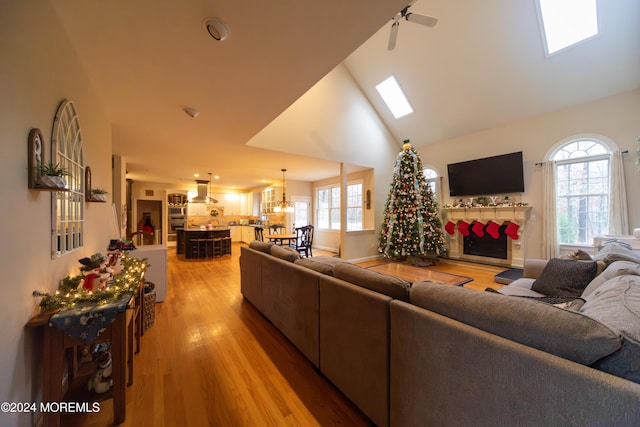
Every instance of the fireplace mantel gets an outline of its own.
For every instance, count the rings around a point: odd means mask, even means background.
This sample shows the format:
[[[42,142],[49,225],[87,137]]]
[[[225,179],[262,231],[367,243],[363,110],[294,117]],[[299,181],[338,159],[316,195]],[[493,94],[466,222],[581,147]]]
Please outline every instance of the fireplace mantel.
[[[444,208],[441,211],[444,222],[450,221],[456,223],[462,220],[469,223],[475,221],[479,221],[486,224],[490,220],[500,224],[510,221],[517,223],[519,225],[518,234],[518,240],[508,239],[510,246],[510,259],[505,262],[510,266],[518,268],[522,268],[524,264],[526,243],[526,223],[529,217],[531,206],[498,206],[494,207]],[[456,230],[452,236],[446,233],[449,252],[450,257],[456,259],[466,259],[462,249],[462,235]]]

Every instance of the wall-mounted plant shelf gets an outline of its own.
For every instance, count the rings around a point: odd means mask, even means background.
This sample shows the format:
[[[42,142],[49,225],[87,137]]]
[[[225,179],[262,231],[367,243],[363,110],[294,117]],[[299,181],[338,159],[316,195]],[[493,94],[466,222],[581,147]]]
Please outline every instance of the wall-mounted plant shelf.
[[[104,203],[107,201],[106,196],[108,194],[105,189],[97,188],[92,188],[91,175],[91,170],[88,165],[85,169],[85,202],[93,202]]]
[[[36,128],[32,128],[29,134],[28,141],[28,150],[29,154],[28,163],[28,187],[32,189],[50,191],[68,191],[66,177],[65,179],[66,171],[61,167],[50,162],[45,164],[44,157],[44,139],[40,130]]]

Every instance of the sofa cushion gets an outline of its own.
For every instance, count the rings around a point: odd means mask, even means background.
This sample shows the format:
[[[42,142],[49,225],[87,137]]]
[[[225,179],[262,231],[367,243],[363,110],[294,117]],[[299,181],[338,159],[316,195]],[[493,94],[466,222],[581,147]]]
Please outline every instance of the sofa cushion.
[[[293,248],[287,246],[275,245],[275,244],[271,246],[270,251],[271,255],[275,256],[281,259],[288,261],[293,262],[300,258],[300,254]]]
[[[263,242],[256,240],[254,240],[249,243],[249,248],[253,249],[258,250],[265,253],[270,254],[270,249],[274,244],[271,242]]]
[[[315,257],[305,258],[301,258],[295,261],[296,264],[330,276],[334,276],[334,269],[335,265],[346,262],[340,259],[332,257],[324,256],[317,256]]]
[[[614,277],[624,275],[640,275],[640,264],[629,261],[614,261],[599,275],[591,281],[582,293],[581,297],[586,298],[599,287]]]
[[[616,276],[609,280],[589,295],[585,303],[580,310],[581,313],[598,321],[622,335],[622,348],[612,354],[597,362],[594,367],[640,384],[640,276],[634,275]]]
[[[450,287],[427,282],[417,282],[410,289],[410,303],[494,334],[585,365],[591,364],[619,349],[621,345],[621,336],[608,327],[588,316],[528,298],[513,297],[491,292],[479,292],[471,289],[459,287]]]
[[[411,286],[410,282],[363,268],[357,265],[349,263],[341,263],[334,266],[334,277],[383,294],[399,300],[409,301],[409,290]]]
[[[584,289],[595,277],[597,270],[597,262],[552,258],[546,265],[540,276],[535,280],[530,289],[548,296],[554,296],[579,297],[582,293]]]
[[[560,258],[564,259],[583,260],[593,260],[592,256],[586,252],[580,249],[579,249],[575,251],[575,252],[561,256]]]
[[[523,278],[518,279],[508,285],[498,289],[498,292],[504,295],[516,296],[537,297],[544,297],[545,295],[535,291],[531,290],[531,287],[536,280],[532,278],[527,278],[523,277]]]

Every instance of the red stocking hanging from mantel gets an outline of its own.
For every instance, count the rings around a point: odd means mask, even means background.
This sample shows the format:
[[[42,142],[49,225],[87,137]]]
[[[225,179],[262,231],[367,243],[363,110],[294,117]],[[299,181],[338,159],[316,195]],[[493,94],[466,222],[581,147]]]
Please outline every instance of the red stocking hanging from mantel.
[[[485,230],[492,238],[497,239],[498,239],[500,235],[499,231],[500,227],[500,225],[494,221],[489,221],[489,222],[486,227]]]
[[[514,240],[518,240],[519,239],[518,230],[520,227],[520,225],[510,220],[509,224],[505,230],[505,234],[509,237]]]
[[[483,237],[484,235],[484,230],[483,232],[484,226],[484,224],[483,223],[479,221],[475,221],[472,227],[472,231],[479,237]]]
[[[458,222],[458,231],[465,237],[469,235],[469,224],[463,220],[462,220]]]
[[[449,235],[453,235],[455,231],[455,223],[451,222],[453,221],[448,221],[444,228]]]

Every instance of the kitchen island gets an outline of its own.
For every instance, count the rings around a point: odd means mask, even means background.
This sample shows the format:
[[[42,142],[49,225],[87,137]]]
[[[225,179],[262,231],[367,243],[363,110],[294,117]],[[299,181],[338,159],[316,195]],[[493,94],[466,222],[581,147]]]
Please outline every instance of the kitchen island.
[[[213,257],[216,255],[231,255],[231,240],[229,227],[214,227],[211,229],[191,228],[187,228],[177,231],[177,254],[184,254],[185,258],[190,259],[205,258],[208,256]],[[217,249],[219,244],[219,250],[212,250],[210,254],[206,248],[206,243],[213,240],[213,248]]]

